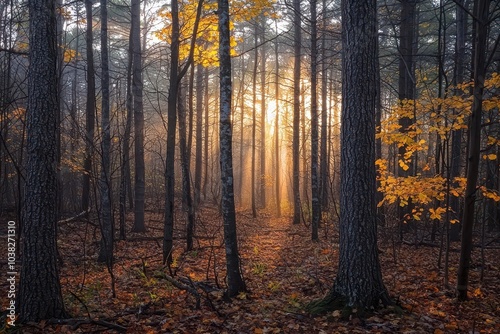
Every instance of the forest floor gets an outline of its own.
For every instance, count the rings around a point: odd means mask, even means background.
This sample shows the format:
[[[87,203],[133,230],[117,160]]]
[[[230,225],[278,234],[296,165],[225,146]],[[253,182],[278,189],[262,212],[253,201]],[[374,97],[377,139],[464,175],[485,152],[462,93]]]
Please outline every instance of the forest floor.
[[[363,318],[351,316],[349,320],[342,320],[339,310],[315,318],[304,311],[304,305],[325,295],[331,287],[338,265],[338,238],[334,224],[323,224],[320,243],[310,242],[310,231],[303,225],[292,225],[290,217],[278,219],[262,213],[254,220],[249,212],[238,212],[238,236],[243,275],[249,292],[243,293],[229,302],[224,299],[225,263],[221,219],[216,209],[204,208],[197,221],[195,247],[192,252],[184,252],[183,223],[177,225],[171,273],[162,263],[162,214],[148,213],[146,222],[149,232],[142,234],[129,233],[127,241],[116,241],[114,272],[116,299],[112,295],[110,274],[105,266],[96,263],[99,233],[95,225],[81,221],[72,221],[61,226],[59,237],[59,249],[63,263],[60,276],[66,308],[74,319],[65,323],[55,324],[46,321],[23,326],[23,333],[111,333],[120,332],[135,333],[422,333],[500,333],[500,249],[485,250],[485,268],[483,282],[479,282],[480,264],[480,249],[474,249],[473,268],[470,278],[470,301],[457,303],[454,294],[459,244],[453,244],[450,254],[450,289],[443,288],[443,273],[437,266],[439,247],[396,245],[386,240],[380,241],[380,257],[384,281],[392,297],[401,307],[382,308]],[[196,309],[196,300],[193,294],[177,288],[165,278],[165,274],[172,275],[177,281],[196,289],[200,295],[200,308]],[[6,279],[2,275],[0,283],[3,291],[7,291]],[[2,298],[2,308],[6,307],[6,298]],[[16,328],[10,328],[7,332],[14,332]]]

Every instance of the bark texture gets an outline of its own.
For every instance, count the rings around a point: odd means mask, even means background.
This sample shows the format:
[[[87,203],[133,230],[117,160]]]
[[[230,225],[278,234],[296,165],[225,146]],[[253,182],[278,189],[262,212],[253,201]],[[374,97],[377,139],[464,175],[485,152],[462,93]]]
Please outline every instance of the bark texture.
[[[342,5],[342,36],[343,54],[342,61],[343,69],[342,82],[341,151],[340,238],[340,257],[338,273],[331,293],[342,297],[348,306],[367,308],[389,302],[388,294],[382,280],[381,270],[378,257],[375,194],[375,114],[377,97],[376,86],[376,0],[362,1],[343,0]]]
[[[239,293],[246,290],[245,284],[241,276],[237,240],[235,206],[233,185],[232,140],[231,107],[232,91],[231,72],[229,14],[229,5],[228,0],[218,0],[219,47],[220,69],[220,159],[221,174],[222,194],[221,206],[224,228],[224,238],[226,257],[227,279],[228,288],[226,294],[229,298],[235,296]]]
[[[27,117],[27,155],[25,201],[23,215],[22,261],[19,303],[20,322],[38,322],[43,319],[60,318],[66,316],[61,291],[57,264],[56,225],[58,215],[57,208],[57,127],[57,114],[59,110],[59,104],[57,76],[57,64],[56,6],[54,0],[31,0],[28,2],[30,34],[29,42],[30,46],[29,57]]]

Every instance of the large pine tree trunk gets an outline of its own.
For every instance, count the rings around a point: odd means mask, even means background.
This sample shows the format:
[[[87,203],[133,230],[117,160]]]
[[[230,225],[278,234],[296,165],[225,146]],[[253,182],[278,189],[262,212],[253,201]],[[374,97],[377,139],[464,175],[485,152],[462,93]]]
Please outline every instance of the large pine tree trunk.
[[[342,66],[343,70],[342,81],[341,153],[340,234],[340,249],[338,273],[331,292],[326,301],[338,300],[350,307],[368,308],[378,305],[381,301],[385,304],[391,302],[382,280],[381,270],[378,257],[375,194],[375,115],[377,95],[376,88],[376,0],[369,0],[361,2],[356,0],[343,0],[342,5],[342,41],[343,49]]]
[[[222,198],[221,205],[224,228],[224,238],[226,254],[227,281],[228,287],[226,294],[229,297],[237,296],[238,293],[247,290],[241,276],[237,242],[236,221],[233,184],[232,141],[231,106],[232,91],[231,74],[229,12],[229,5],[228,0],[218,0],[219,28],[219,41],[220,77],[220,158],[222,193]]]
[[[64,317],[65,313],[59,279],[57,264],[56,224],[57,220],[57,156],[57,114],[59,110],[59,100],[57,86],[57,55],[56,16],[55,1],[31,0],[28,2],[30,31],[29,38],[30,49],[29,58],[27,120],[27,156],[25,197],[23,223],[22,266],[21,270],[20,293],[18,303],[21,322],[38,322],[43,319],[58,318]]]
[[[275,138],[275,168],[276,172],[275,177],[275,186],[276,214],[279,219],[281,216],[281,173],[280,144],[280,126],[279,122],[280,118],[280,102],[279,68],[279,48],[278,39],[275,42],[275,94],[276,104],[275,127],[274,132]]]
[[[134,224],[132,230],[134,232],[145,232],[146,229],[144,221],[145,181],[144,142],[144,125],[143,102],[142,58],[140,31],[140,0],[132,0],[131,5],[132,41],[133,57],[133,72],[132,85],[134,117],[134,160],[135,164],[134,209]]]

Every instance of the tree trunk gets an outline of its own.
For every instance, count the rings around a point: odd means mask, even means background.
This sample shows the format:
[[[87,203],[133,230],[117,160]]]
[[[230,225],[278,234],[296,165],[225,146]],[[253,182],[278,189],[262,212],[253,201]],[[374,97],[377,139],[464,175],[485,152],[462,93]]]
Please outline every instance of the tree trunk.
[[[342,50],[342,66],[343,70],[342,79],[341,154],[340,237],[340,255],[338,272],[329,299],[338,299],[350,307],[370,308],[378,305],[381,300],[385,304],[391,302],[383,282],[378,256],[375,193],[375,114],[377,97],[376,86],[376,0],[370,0],[362,2],[354,0],[342,2]]]
[[[327,88],[328,84],[327,79],[328,79],[326,61],[327,50],[326,47],[326,31],[322,31],[322,35],[321,56],[322,54],[321,71],[321,118],[320,165],[320,191],[322,211],[327,213],[328,209],[328,193],[329,185],[327,152],[328,120],[327,98],[328,94],[328,90]],[[322,0],[322,7],[323,12],[322,23],[322,28],[326,30],[327,22],[326,14],[327,10],[326,0]]]
[[[261,100],[260,141],[260,178],[259,176],[260,184],[260,206],[265,209],[266,205],[266,55],[265,34],[265,26],[266,22],[264,18],[261,18],[262,23],[261,32],[261,63],[260,73],[261,95]]]
[[[92,171],[92,162],[94,146],[95,116],[96,99],[95,96],[95,75],[93,49],[93,23],[92,0],[85,0],[86,14],[86,47],[87,69],[86,73],[87,81],[86,111],[85,132],[85,152],[83,168],[84,168],[82,184],[82,210],[88,212],[90,200],[90,182]]]
[[[464,82],[465,77],[466,49],[467,27],[467,12],[461,7],[469,5],[463,0],[457,0],[456,13],[456,33],[455,56],[454,84],[455,86]],[[457,177],[461,176],[462,150],[462,129],[457,130],[452,132],[451,165],[451,183]],[[450,214],[451,218],[456,221],[459,220],[461,208],[460,205],[460,199],[455,196],[450,196],[450,202],[451,210]],[[461,223],[457,222],[450,226],[450,241],[460,241],[460,235]],[[460,96],[464,93],[461,90],[457,89],[453,93]]]
[[[140,20],[140,0],[132,0],[131,3],[132,44],[133,56],[133,70],[132,85],[134,117],[134,157],[135,167],[134,206],[134,224],[132,228],[132,232],[146,232],[144,220],[145,200],[145,173],[144,150],[144,125],[143,100],[142,58]]]
[[[193,250],[193,237],[195,220],[194,217],[194,211],[192,203],[189,158],[187,146],[187,134],[186,113],[186,109],[184,104],[185,96],[182,94],[181,85],[179,85],[178,94],[178,107],[177,105],[179,124],[179,138],[181,161],[183,195],[183,202],[185,203],[187,216],[187,227],[186,231],[187,247],[187,251]]]
[[[120,210],[119,211],[120,239],[125,241],[126,237],[125,220],[126,222],[126,205],[127,185],[130,180],[130,140],[133,112],[132,108],[133,99],[131,90],[132,76],[133,52],[132,24],[131,26],[129,40],[127,67],[126,92],[126,116],[124,133],[122,143],[122,159],[120,169],[120,178],[119,201]]]
[[[276,204],[276,214],[279,219],[281,216],[281,178],[280,171],[281,173],[280,144],[280,128],[279,121],[280,107],[279,100],[280,102],[279,71],[279,55],[278,40],[276,40],[275,45],[275,96],[276,104],[275,127],[274,131],[275,139],[275,168],[276,172],[275,179],[275,188],[276,196],[275,194]]]
[[[293,128],[292,151],[293,197],[294,195],[294,207],[293,224],[299,224],[301,215],[300,192],[300,171],[299,167],[300,155],[300,93],[300,82],[301,60],[301,17],[300,0],[293,0],[293,7],[294,17],[293,21],[294,31],[294,65],[293,88]]]
[[[57,115],[59,111],[59,102],[57,76],[57,53],[58,47],[56,29],[56,12],[55,1],[33,0],[28,2],[29,16],[29,61],[27,115],[27,152],[26,181],[22,239],[22,261],[19,302],[20,322],[38,322],[43,319],[66,317],[59,279],[57,262],[56,224],[58,219],[57,204],[58,191],[57,184]]]
[[[401,3],[400,43],[399,48],[399,84],[398,91],[399,99],[401,103],[406,100],[415,101],[415,67],[414,54],[416,50],[415,44],[416,16],[416,6],[417,0],[402,0]],[[412,205],[410,201],[406,207],[398,206],[398,214],[400,226],[400,235],[402,239],[403,227],[409,226],[403,223],[409,220],[409,215]],[[399,124],[403,133],[408,132],[415,121],[413,117],[403,117],[399,120]],[[406,170],[399,166],[398,173],[398,177],[406,177],[412,175],[414,168],[414,162],[412,157],[411,163],[407,164],[410,167]],[[400,147],[398,151],[399,159],[403,160],[407,149],[406,145]]]
[[[202,165],[203,161],[202,158],[203,140],[202,136],[203,124],[203,65],[198,65],[196,69],[196,146],[195,159],[194,196],[194,204],[196,208],[200,204],[201,196]],[[206,104],[209,101],[205,101]]]
[[[226,254],[227,279],[228,287],[226,294],[229,297],[237,296],[238,293],[247,290],[241,276],[238,251],[233,183],[232,148],[231,101],[232,90],[231,77],[230,42],[229,15],[229,5],[228,0],[218,0],[219,40],[220,78],[220,158],[222,193],[222,200],[221,205],[224,228],[224,238]]]
[[[317,17],[316,10],[317,0],[310,0],[311,14],[311,188],[312,210],[312,241],[319,241],[318,230],[321,218],[321,211],[319,175],[318,157],[319,143],[318,123],[317,90]]]
[[[105,262],[109,269],[113,267],[113,260],[114,226],[112,214],[111,167],[111,141],[110,118],[109,66],[107,20],[107,0],[102,0],[100,5],[101,11],[101,88],[102,93],[101,104],[101,172],[99,182],[101,207],[100,220],[102,235],[100,248],[98,262]]]
[[[257,102],[256,98],[257,94],[256,87],[258,63],[258,26],[255,22],[254,31],[254,62],[252,80],[252,95],[253,99],[252,104],[252,135],[251,176],[251,205],[253,219],[257,217],[256,200],[256,135],[256,116]]]
[[[167,112],[168,123],[167,128],[166,169],[165,173],[166,181],[166,201],[164,225],[163,252],[163,262],[170,264],[172,261],[173,237],[175,188],[175,176],[174,172],[177,111],[178,79],[179,45],[179,31],[178,4],[177,0],[171,0],[172,29],[170,75],[169,84],[170,82],[168,99]]]
[[[470,265],[472,248],[472,236],[474,221],[474,213],[477,190],[477,181],[479,169],[480,155],[482,107],[483,95],[484,87],[487,37],[488,15],[490,0],[475,0],[475,16],[478,20],[475,23],[475,32],[474,69],[474,80],[472,112],[469,125],[469,131],[467,181],[465,193],[465,203],[462,222],[462,234],[460,259],[457,278],[457,283],[458,299],[462,301],[467,299],[468,282]]]

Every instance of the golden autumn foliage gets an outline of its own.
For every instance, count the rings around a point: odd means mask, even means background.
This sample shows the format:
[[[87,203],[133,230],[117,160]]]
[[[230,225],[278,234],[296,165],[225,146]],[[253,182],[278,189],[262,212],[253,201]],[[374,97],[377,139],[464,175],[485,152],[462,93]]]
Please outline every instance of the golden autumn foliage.
[[[204,1],[202,13],[199,24],[193,60],[197,64],[201,64],[206,67],[218,65],[218,43],[219,35],[218,30],[217,5],[217,1]],[[235,22],[249,21],[260,15],[271,16],[274,14],[272,10],[275,0],[261,0],[257,1],[239,0],[232,0],[230,3],[231,16],[230,29],[233,30]],[[180,39],[179,56],[181,60],[186,59],[190,53],[191,41],[195,23],[198,1],[194,0],[189,0],[179,4]],[[164,22],[164,27],[155,32],[157,38],[170,43],[171,39],[171,13],[168,7],[164,7],[157,12]],[[231,55],[235,55],[235,48],[239,40],[235,36],[231,36],[230,47],[231,45]]]
[[[398,165],[405,171],[410,168],[410,163],[417,152],[426,152],[429,148],[426,140],[421,137],[430,138],[437,136],[444,141],[449,141],[453,132],[458,130],[467,129],[467,121],[471,111],[473,97],[465,93],[461,95],[452,95],[442,98],[433,97],[429,94],[423,94],[419,100],[403,100],[391,109],[391,113],[381,122],[381,129],[377,135],[386,145],[395,145],[398,149],[404,147],[406,151],[398,156]],[[406,206],[410,200],[415,208],[410,219],[420,220],[423,213],[427,212],[430,219],[441,219],[447,211],[447,207],[430,207],[434,201],[444,202],[447,193],[451,196],[459,197],[463,196],[466,183],[466,179],[461,177],[453,180],[447,180],[443,175],[427,175],[430,170],[429,164],[417,167],[416,175],[404,177],[396,176],[388,170],[388,161],[380,158],[376,163],[378,170],[379,190],[384,194],[384,198],[378,205],[398,203],[402,206]],[[483,112],[500,112],[500,98],[491,92],[500,88],[500,75],[495,73],[485,81],[485,93],[483,103]],[[500,202],[500,194],[495,190],[488,189],[484,186],[479,186],[482,196]],[[483,144],[487,149],[500,144],[500,139],[488,135]],[[402,133],[399,120],[405,117],[411,118],[414,122],[408,127],[408,131]],[[452,88],[464,92],[471,92],[472,83],[466,83]],[[499,159],[495,153],[485,153],[481,156],[485,160],[495,161]]]

